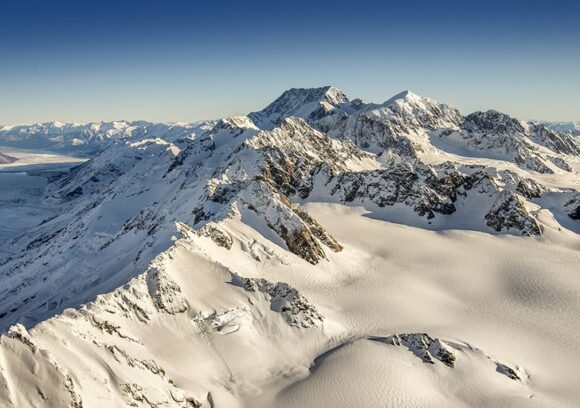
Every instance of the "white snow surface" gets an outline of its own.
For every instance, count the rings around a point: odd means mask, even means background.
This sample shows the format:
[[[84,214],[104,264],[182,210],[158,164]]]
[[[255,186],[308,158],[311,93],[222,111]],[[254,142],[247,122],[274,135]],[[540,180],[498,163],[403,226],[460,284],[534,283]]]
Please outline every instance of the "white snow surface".
[[[406,91],[378,105],[350,99],[335,87],[289,90],[262,111],[198,125],[188,137],[161,129],[109,144],[85,163],[49,181],[36,208],[46,208],[46,218],[36,226],[31,218],[24,234],[3,244],[0,265],[0,407],[385,407],[576,407],[580,398],[580,329],[576,323],[579,314],[580,212],[579,144],[573,137],[491,111],[464,116],[451,106]],[[127,135],[128,123],[119,122],[104,127]],[[53,123],[49,129],[70,129],[70,125]]]

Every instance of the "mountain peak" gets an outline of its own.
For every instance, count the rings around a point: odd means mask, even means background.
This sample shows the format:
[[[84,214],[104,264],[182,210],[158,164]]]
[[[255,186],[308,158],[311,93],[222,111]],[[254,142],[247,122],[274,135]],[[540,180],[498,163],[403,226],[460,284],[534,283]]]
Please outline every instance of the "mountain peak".
[[[416,94],[409,90],[405,90],[395,95],[389,99],[384,103],[385,106],[393,104],[399,101],[416,101],[422,99],[422,97]]]
[[[341,103],[345,103],[349,102],[349,100],[347,96],[339,89],[334,86],[326,86],[320,89],[325,89],[324,93],[324,97],[329,99],[336,103],[336,104]]]
[[[261,111],[252,113],[248,116],[261,127],[271,127],[277,124],[284,118],[292,116],[296,116],[308,120],[315,116],[320,116],[341,104],[350,102],[344,93],[334,86],[325,86],[317,88],[292,88],[286,91],[264,109]]]
[[[334,105],[342,103],[347,103],[349,100],[343,92],[334,86],[323,86],[325,87],[311,88],[292,88],[282,93],[282,95],[269,105],[265,110],[271,107],[277,107],[284,103],[291,101],[297,103],[304,104],[314,102],[325,102]]]

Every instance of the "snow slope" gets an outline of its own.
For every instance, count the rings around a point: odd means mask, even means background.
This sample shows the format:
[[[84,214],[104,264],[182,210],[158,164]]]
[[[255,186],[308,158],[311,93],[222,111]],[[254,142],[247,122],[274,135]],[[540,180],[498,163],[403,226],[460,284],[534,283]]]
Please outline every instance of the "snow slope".
[[[575,382],[579,374],[580,331],[571,324],[579,312],[577,264],[580,260],[579,144],[574,138],[491,111],[464,116],[451,106],[406,91],[378,105],[351,101],[335,87],[289,90],[262,111],[218,121],[190,137],[137,138],[113,144],[71,172],[52,180],[44,190],[43,203],[59,213],[3,246],[8,255],[0,260],[0,330],[0,406],[137,406],[142,407],[233,406],[349,406],[468,407],[575,406],[580,397]]]

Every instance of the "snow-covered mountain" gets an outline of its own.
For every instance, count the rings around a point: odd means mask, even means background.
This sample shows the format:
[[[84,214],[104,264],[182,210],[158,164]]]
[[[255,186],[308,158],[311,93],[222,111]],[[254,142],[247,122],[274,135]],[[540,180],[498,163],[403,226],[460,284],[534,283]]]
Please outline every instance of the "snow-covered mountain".
[[[56,152],[81,153],[91,155],[99,152],[113,143],[137,140],[149,137],[162,137],[167,140],[171,140],[194,137],[197,133],[202,132],[212,125],[211,121],[193,123],[189,124],[173,123],[169,124],[140,121],[122,121],[87,123],[86,124],[54,122],[13,126],[5,125],[0,127],[0,146],[13,147],[29,149],[43,149]]]
[[[580,136],[580,122],[547,122],[546,125],[549,128],[555,131],[563,133],[569,133],[575,136]]]
[[[288,90],[263,110],[243,116],[191,125],[122,124],[112,134],[100,128],[82,140],[117,140],[87,162],[50,181],[43,194],[44,203],[61,211],[3,247],[9,255],[0,261],[0,374],[0,405],[5,406],[317,406],[319,387],[334,395],[349,370],[379,370],[388,382],[394,379],[389,364],[375,362],[377,355],[397,366],[405,378],[424,378],[424,394],[414,395],[404,380],[385,395],[377,382],[368,396],[340,394],[333,406],[376,405],[382,400],[403,406],[477,406],[483,399],[502,406],[570,406],[579,395],[571,380],[555,384],[554,366],[571,379],[580,374],[578,359],[566,362],[566,355],[580,353],[580,338],[555,324],[549,313],[573,319],[580,306],[572,301],[580,280],[573,272],[580,255],[580,143],[574,137],[494,111],[463,115],[451,106],[405,91],[379,104],[350,100],[336,87]],[[4,129],[4,134],[67,135],[65,145],[77,137],[73,125],[61,125],[70,131]],[[549,277],[551,255],[561,277]],[[537,336],[529,334],[529,320],[535,321]]]

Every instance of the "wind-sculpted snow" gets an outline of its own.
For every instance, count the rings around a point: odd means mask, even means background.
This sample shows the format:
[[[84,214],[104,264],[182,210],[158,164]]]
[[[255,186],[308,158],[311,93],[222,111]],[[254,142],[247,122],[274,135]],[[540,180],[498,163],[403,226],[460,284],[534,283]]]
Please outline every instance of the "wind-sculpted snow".
[[[413,271],[391,285],[389,276],[399,267],[394,258],[424,241],[398,242],[409,231],[429,235],[425,241],[474,236],[485,247],[500,241],[507,245],[562,245],[562,255],[570,265],[580,221],[578,191],[579,143],[570,136],[493,111],[463,116],[456,108],[406,91],[378,105],[351,100],[334,87],[289,90],[261,112],[193,125],[116,124],[100,137],[106,126],[88,127],[87,144],[102,150],[90,160],[53,179],[44,190],[43,201],[56,214],[3,247],[8,255],[0,260],[0,331],[5,332],[0,345],[0,405],[19,406],[110,406],[171,407],[212,406],[217,398],[225,406],[253,406],[254,390],[279,390],[307,376],[312,359],[349,337],[365,335],[374,327],[375,309],[358,306],[376,288],[382,300],[402,313],[389,317],[402,320],[389,333],[401,332],[400,327],[453,326],[444,319],[449,310],[471,311],[459,293],[447,293],[447,287],[469,282],[466,291],[473,291],[481,277],[470,275],[477,264],[463,259],[461,252],[442,244],[420,274],[457,259],[462,270],[451,277],[443,267],[417,282]],[[487,385],[499,373],[527,387],[527,372],[478,353],[471,364],[461,360],[474,350],[422,334],[400,334],[383,339],[383,343],[403,346],[433,365],[433,375],[458,381],[459,375],[443,373],[442,368],[493,367],[480,380]],[[524,310],[539,314],[535,296],[566,299],[569,294],[544,282],[536,283],[508,275],[519,271],[504,253],[498,275],[509,279],[482,285],[505,295],[508,314]],[[66,136],[51,143],[65,148],[79,127],[65,125],[39,126],[28,129],[3,128],[12,141]],[[387,238],[379,233],[362,234],[357,227],[370,222],[402,227]],[[435,310],[418,309],[399,298],[399,284],[410,297],[435,305]],[[329,218],[309,210],[318,206],[345,209]],[[501,383],[499,395],[528,392]],[[424,248],[412,258],[421,263],[431,251]],[[524,236],[517,239],[493,236],[506,234]],[[477,317],[485,320],[487,305]],[[279,397],[263,397],[272,403]]]
[[[205,365],[211,377],[230,379],[215,362],[219,357],[214,344],[219,336],[231,335],[239,331],[250,336],[252,344],[268,341],[267,327],[279,326],[293,341],[300,336],[299,331],[307,329],[316,330],[319,337],[323,318],[313,305],[295,289],[284,283],[273,284],[263,279],[244,278],[224,268],[217,268],[194,250],[200,237],[186,235],[172,248],[156,257],[145,271],[114,292],[101,295],[78,310],[70,309],[38,325],[30,331],[20,324],[12,326],[0,339],[0,405],[10,407],[32,406],[37,407],[64,406],[85,407],[97,404],[139,407],[212,407],[212,400],[207,388],[212,379],[188,381],[187,387],[181,388],[179,365],[170,354],[163,356],[158,354],[159,343],[169,339],[182,344],[179,353],[192,353],[189,370],[193,372]],[[202,290],[210,281],[224,297]],[[193,272],[204,282],[200,289],[192,277]],[[233,277],[234,285],[228,284],[226,277]],[[189,338],[179,340],[185,332]]]
[[[201,407],[202,403],[189,393],[176,387],[163,368],[153,359],[147,356],[145,344],[127,333],[112,321],[118,313],[130,310],[148,318],[138,320],[138,325],[146,325],[153,312],[149,310],[148,314],[142,309],[148,307],[144,293],[135,284],[131,294],[126,290],[117,291],[112,297],[123,296],[123,303],[112,303],[112,299],[102,300],[88,309],[78,312],[71,310],[47,323],[47,327],[30,333],[21,325],[12,326],[4,337],[0,338],[4,360],[3,374],[5,379],[17,378],[21,383],[18,387],[8,379],[6,392],[0,393],[0,403],[7,407],[38,407],[61,406],[78,408],[96,406],[98,400],[107,405],[139,407]],[[113,378],[84,358],[77,347],[89,350],[115,368]],[[51,344],[53,340],[62,341],[61,345]],[[51,353],[46,347],[54,350],[56,354]],[[68,351],[69,357],[64,357]],[[124,314],[130,319],[131,315]]]

